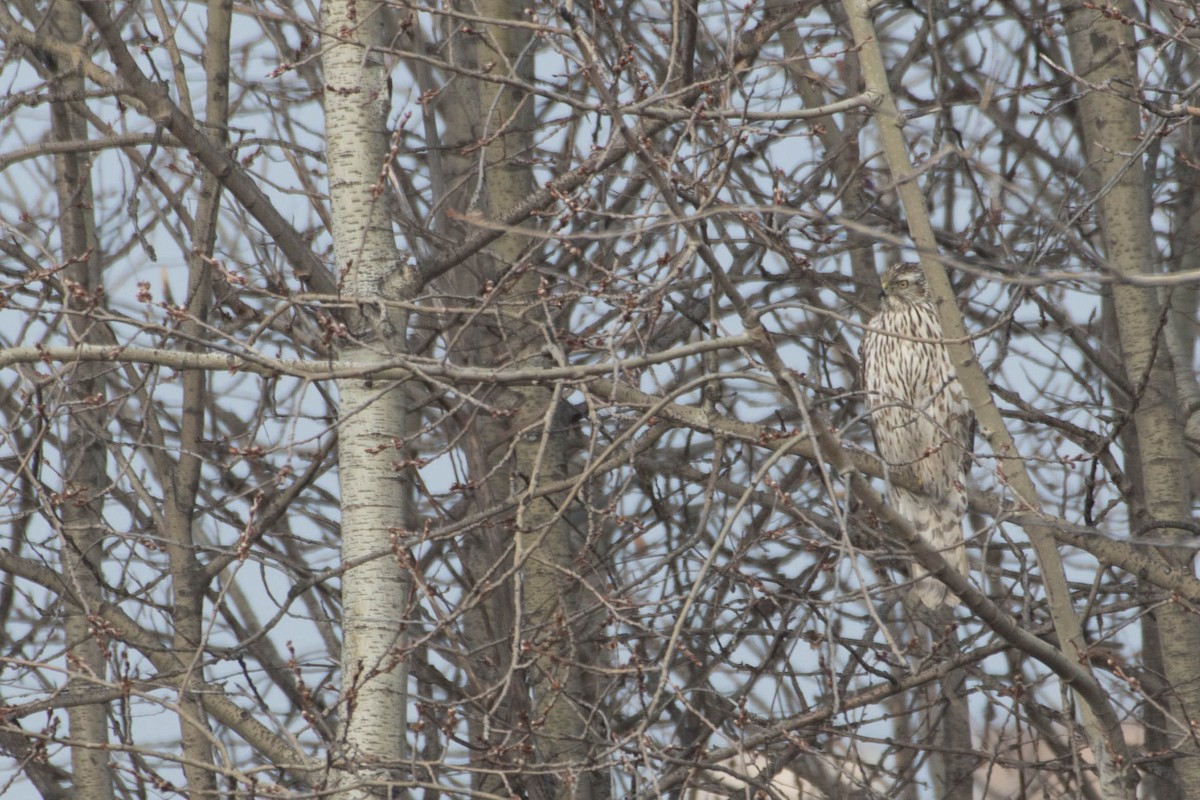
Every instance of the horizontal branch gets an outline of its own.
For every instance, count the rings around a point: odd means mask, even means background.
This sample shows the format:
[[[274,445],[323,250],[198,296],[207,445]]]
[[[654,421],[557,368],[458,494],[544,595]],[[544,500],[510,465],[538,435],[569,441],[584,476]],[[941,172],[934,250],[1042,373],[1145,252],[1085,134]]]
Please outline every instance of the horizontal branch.
[[[857,95],[817,107],[807,108],[796,108],[778,111],[752,111],[743,109],[714,107],[689,109],[674,105],[667,105],[659,100],[629,107],[628,113],[666,121],[680,121],[714,119],[733,120],[748,122],[762,122],[810,119],[872,106],[878,101],[878,95],[869,90]]]
[[[463,367],[436,360],[400,355],[367,363],[332,360],[311,361],[217,352],[188,352],[145,347],[96,345],[12,347],[0,350],[0,369],[19,364],[105,362],[165,367],[179,371],[196,371],[247,373],[271,377],[289,376],[310,381],[327,381],[369,377],[381,380],[418,380],[428,377],[470,384],[541,384],[558,381],[575,381],[638,369],[710,352],[743,347],[749,343],[748,335],[742,334],[696,342],[659,352],[599,363],[544,367],[500,368]]]

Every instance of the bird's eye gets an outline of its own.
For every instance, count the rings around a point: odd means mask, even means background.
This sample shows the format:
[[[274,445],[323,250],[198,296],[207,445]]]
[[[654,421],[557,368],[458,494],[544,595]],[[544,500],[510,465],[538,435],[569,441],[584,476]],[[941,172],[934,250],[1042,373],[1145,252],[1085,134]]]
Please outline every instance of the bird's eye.
[[[896,281],[895,286],[899,289],[903,289],[908,287],[910,282],[906,279],[903,279]]]

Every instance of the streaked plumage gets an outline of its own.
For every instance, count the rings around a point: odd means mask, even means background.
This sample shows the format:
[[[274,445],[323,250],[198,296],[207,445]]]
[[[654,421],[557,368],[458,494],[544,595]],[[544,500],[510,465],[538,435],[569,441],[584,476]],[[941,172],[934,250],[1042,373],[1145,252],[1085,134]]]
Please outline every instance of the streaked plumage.
[[[869,322],[860,347],[862,377],[877,450],[893,475],[910,475],[924,492],[918,493],[889,484],[887,497],[898,513],[911,522],[919,535],[941,551],[948,562],[966,576],[969,568],[963,541],[962,519],[967,507],[965,488],[972,436],[972,413],[944,345],[941,327],[919,264],[904,263],[889,268],[882,278],[883,296],[882,308]],[[946,587],[914,563],[914,592],[925,606],[958,605],[958,598],[946,592]]]

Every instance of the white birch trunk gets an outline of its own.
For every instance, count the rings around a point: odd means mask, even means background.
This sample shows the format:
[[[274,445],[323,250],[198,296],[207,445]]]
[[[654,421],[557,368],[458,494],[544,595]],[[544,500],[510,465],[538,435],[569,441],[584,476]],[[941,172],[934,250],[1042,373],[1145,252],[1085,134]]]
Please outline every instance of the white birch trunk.
[[[405,411],[401,388],[369,379],[339,380],[339,458],[343,563],[354,564],[342,577],[343,626],[342,683],[339,717],[342,752],[340,785],[347,788],[345,796],[365,796],[366,789],[349,789],[360,781],[395,780],[401,776],[395,771],[405,754],[405,716],[407,671],[402,655],[404,611],[408,593],[408,577],[391,551],[392,532],[405,525],[407,496],[392,465],[398,459],[393,444],[405,435]],[[393,288],[402,274],[381,177],[388,151],[387,112],[387,76],[382,54],[372,49],[382,44],[385,17],[379,3],[332,0],[323,5],[326,134],[330,194],[337,272],[342,280],[343,294],[360,300],[358,311],[344,318],[349,334],[338,354],[344,362],[365,361],[403,345],[403,320],[389,319],[375,303],[386,279]],[[374,552],[385,555],[357,563]]]

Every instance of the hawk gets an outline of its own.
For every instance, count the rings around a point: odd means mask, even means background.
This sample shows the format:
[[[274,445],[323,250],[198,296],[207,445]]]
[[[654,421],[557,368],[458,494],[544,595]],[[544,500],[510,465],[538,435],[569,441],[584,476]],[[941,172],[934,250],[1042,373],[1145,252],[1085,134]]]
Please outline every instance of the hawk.
[[[907,476],[919,492],[888,484],[888,499],[897,512],[912,524],[918,534],[938,550],[965,577],[969,570],[963,539],[962,519],[967,507],[965,484],[973,435],[973,415],[943,341],[942,329],[919,264],[902,263],[889,268],[882,277],[882,309],[869,322],[860,346],[862,380],[877,451],[891,474]],[[958,598],[914,563],[914,593],[926,607],[957,606]]]

